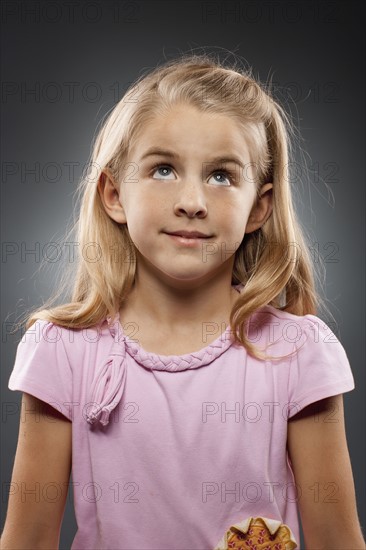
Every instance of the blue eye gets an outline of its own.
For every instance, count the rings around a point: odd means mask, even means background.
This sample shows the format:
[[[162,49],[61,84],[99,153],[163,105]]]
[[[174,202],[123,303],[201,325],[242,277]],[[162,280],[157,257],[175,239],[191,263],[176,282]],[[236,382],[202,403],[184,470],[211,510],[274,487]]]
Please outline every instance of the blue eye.
[[[224,175],[226,179],[229,183],[225,184],[223,180],[220,182],[216,180],[216,183],[223,183],[223,185],[231,185],[235,178],[234,179],[234,174],[230,171],[222,167],[218,168],[212,172],[212,175],[217,174]],[[160,170],[160,175],[164,176],[168,176],[167,171],[171,172],[172,168],[168,165],[160,164],[158,164],[153,167],[152,172],[152,176],[156,172]],[[164,177],[160,178],[157,179],[164,179]],[[173,178],[168,178],[171,179]]]
[[[172,169],[169,166],[165,165],[155,165],[153,169],[153,174],[157,171],[159,170],[168,171]],[[167,175],[165,172],[163,175]]]
[[[229,172],[225,170],[219,169],[214,172],[214,174],[221,174],[225,175],[226,179],[231,183],[231,179],[230,175],[231,176],[230,172]]]

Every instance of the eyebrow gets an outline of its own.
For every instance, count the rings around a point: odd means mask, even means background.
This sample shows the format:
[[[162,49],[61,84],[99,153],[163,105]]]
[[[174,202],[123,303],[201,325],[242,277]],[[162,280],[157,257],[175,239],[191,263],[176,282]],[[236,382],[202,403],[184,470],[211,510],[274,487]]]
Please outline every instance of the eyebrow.
[[[154,147],[148,149],[143,155],[140,160],[141,161],[150,156],[162,156],[179,159],[181,158],[180,155],[174,152],[154,146]],[[215,163],[223,163],[232,162],[239,165],[244,169],[244,166],[241,160],[232,154],[228,155],[221,155],[211,158],[206,164]]]

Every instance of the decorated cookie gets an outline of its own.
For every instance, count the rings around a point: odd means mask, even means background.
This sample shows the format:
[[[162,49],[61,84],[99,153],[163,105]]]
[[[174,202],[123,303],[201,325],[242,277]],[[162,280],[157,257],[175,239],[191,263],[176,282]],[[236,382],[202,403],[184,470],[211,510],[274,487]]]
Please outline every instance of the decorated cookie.
[[[250,517],[241,522],[231,526],[213,550],[292,550],[298,547],[291,529],[280,521],[263,517],[258,517],[254,518]]]

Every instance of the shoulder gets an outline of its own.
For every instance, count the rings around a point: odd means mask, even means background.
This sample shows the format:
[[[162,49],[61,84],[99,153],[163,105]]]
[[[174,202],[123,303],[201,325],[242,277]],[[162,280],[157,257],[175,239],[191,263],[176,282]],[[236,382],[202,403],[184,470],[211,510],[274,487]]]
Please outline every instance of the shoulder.
[[[336,343],[340,343],[338,339],[328,324],[318,316],[312,314],[308,314],[300,316],[289,312],[280,310],[267,304],[255,312],[251,318],[250,322],[255,327],[263,329],[266,327],[272,327],[272,333],[277,335],[279,339],[293,342],[292,343],[310,341],[316,342],[320,339],[325,342],[327,341]]]
[[[91,384],[99,367],[104,365],[114,343],[108,325],[80,330],[64,327],[46,320],[39,319],[30,327],[25,332],[18,345],[15,360],[8,384],[9,389],[22,391],[30,394],[48,403],[57,403],[57,407],[66,407],[65,403],[69,403],[74,401],[81,402],[84,389]],[[67,411],[66,416],[70,418],[71,412]]]
[[[266,321],[264,322],[278,320],[281,324],[290,323],[297,324],[301,326],[317,323],[325,325],[325,322],[319,317],[315,315],[310,314],[302,315],[297,315],[290,312],[278,309],[270,305],[265,305],[260,308],[253,314],[253,318],[256,319]]]
[[[41,319],[37,319],[34,324],[25,331],[18,345],[18,353],[37,353],[41,352],[60,356],[61,353],[66,355],[71,365],[75,361],[79,361],[80,357],[85,355],[88,349],[98,349],[110,346],[113,340],[107,322],[102,322],[92,327],[80,329],[65,327],[47,320]]]
[[[267,364],[281,361],[281,365],[298,363],[299,367],[304,368],[308,365],[321,364],[343,365],[343,369],[348,363],[346,352],[342,344],[328,324],[316,315],[308,314],[301,316],[277,309],[272,306],[266,305],[259,309],[251,316],[248,331],[248,338],[252,343],[267,354],[268,358]]]

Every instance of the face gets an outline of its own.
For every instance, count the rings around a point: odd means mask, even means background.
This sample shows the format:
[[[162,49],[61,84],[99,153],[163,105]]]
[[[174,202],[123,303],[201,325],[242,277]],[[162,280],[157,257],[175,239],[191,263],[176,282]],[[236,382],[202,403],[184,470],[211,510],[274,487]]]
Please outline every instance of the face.
[[[234,121],[226,116],[203,113],[190,106],[177,106],[164,117],[157,118],[147,126],[131,151],[121,181],[115,182],[107,176],[103,185],[99,181],[99,191],[108,214],[119,223],[127,225],[130,236],[136,248],[138,272],[140,279],[146,272],[177,288],[187,288],[226,273],[230,282],[236,252],[246,234],[261,226],[271,213],[271,193],[267,192],[273,185],[269,184],[262,188],[262,198],[256,204],[256,188],[250,168],[251,161],[247,143]],[[206,237],[184,240],[168,234],[181,231],[201,232]],[[218,161],[214,158],[236,157],[241,166],[232,160]],[[158,148],[166,153],[151,152]]]

